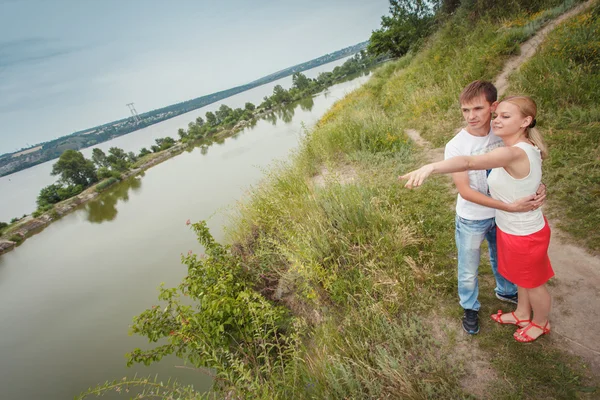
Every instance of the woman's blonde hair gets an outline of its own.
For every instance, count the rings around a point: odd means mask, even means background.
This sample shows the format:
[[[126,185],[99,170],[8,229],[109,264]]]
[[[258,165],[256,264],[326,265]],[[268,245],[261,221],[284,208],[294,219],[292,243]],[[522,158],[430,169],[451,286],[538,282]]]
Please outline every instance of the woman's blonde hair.
[[[522,116],[526,117],[531,116],[532,118],[532,122],[525,130],[526,137],[540,150],[542,159],[546,158],[548,154],[547,149],[541,134],[535,127],[536,123],[537,106],[534,100],[527,96],[511,96],[502,100],[502,102],[508,102],[518,107]]]

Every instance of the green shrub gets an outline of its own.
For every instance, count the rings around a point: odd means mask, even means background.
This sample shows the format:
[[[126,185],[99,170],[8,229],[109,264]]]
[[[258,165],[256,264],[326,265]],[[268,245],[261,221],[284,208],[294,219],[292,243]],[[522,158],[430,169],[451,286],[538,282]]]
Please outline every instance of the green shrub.
[[[119,180],[119,179],[114,177],[110,177],[110,178],[104,180],[96,185],[95,189],[98,193],[103,191],[112,185],[120,181]]]
[[[134,319],[132,332],[147,337],[152,343],[161,342],[159,346],[149,350],[136,349],[128,355],[128,364],[141,363],[148,365],[174,352],[196,367],[212,369],[218,378],[214,385],[226,389],[260,389],[262,383],[269,379],[273,372],[284,367],[287,358],[285,352],[295,339],[290,333],[289,316],[284,308],[270,303],[252,288],[247,279],[239,257],[231,254],[227,248],[214,241],[204,221],[191,225],[207,254],[200,256],[190,253],[182,258],[182,262],[188,266],[188,275],[178,288],[166,289],[161,286],[159,298],[164,304],[150,308]],[[182,294],[190,300],[183,304],[178,300]]]
[[[9,240],[14,242],[18,244],[19,243],[20,243],[25,239],[21,236],[16,234],[9,236]]]
[[[49,212],[49,216],[53,219],[51,220],[55,220],[59,218],[60,218],[60,216],[57,210],[53,208]]]

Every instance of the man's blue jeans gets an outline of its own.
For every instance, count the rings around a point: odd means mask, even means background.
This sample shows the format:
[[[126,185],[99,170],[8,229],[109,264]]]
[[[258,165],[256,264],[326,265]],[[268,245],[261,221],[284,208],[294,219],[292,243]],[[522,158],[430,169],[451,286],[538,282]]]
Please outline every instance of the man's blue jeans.
[[[480,249],[484,239],[488,242],[491,267],[496,281],[496,293],[503,295],[513,295],[517,293],[517,287],[499,274],[497,268],[496,226],[494,218],[482,220],[469,220],[462,218],[457,215],[455,226],[455,236],[458,253],[458,289],[460,301],[460,305],[465,309],[480,310],[480,305],[478,298],[479,289],[478,284],[478,270],[480,259]]]

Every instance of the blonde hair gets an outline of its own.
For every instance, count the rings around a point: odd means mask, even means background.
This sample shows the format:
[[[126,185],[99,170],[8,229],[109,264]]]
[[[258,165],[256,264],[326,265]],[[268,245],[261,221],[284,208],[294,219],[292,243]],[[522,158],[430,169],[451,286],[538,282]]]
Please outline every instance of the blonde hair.
[[[502,100],[502,102],[508,102],[518,107],[522,116],[527,117],[532,117],[532,122],[525,130],[526,137],[540,150],[542,159],[545,159],[548,155],[547,148],[540,132],[535,128],[536,122],[537,106],[534,100],[527,96],[511,96]]]

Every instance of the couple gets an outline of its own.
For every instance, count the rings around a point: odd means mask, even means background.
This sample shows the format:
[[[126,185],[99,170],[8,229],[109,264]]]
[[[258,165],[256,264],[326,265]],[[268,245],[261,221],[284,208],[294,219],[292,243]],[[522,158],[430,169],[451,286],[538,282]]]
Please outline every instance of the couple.
[[[478,309],[478,281],[477,276],[481,244],[485,238],[489,245],[491,266],[496,279],[496,296],[501,300],[518,304],[515,312],[493,314],[492,319],[498,323],[516,325],[517,329],[513,336],[518,342],[531,342],[550,331],[549,317],[551,298],[545,284],[554,274],[547,254],[550,238],[550,228],[539,207],[545,196],[545,187],[541,184],[542,160],[546,155],[546,149],[540,134],[535,128],[537,107],[531,98],[523,96],[509,97],[498,103],[496,88],[490,82],[474,81],[465,88],[460,97],[461,108],[467,124],[446,146],[444,161],[428,164],[399,178],[407,180],[406,188],[419,187],[429,175],[436,173],[450,173],[459,192],[456,209],[456,243],[458,251],[458,283],[460,303],[464,310],[463,327],[468,334],[479,333]],[[492,122],[492,113],[496,115]]]

